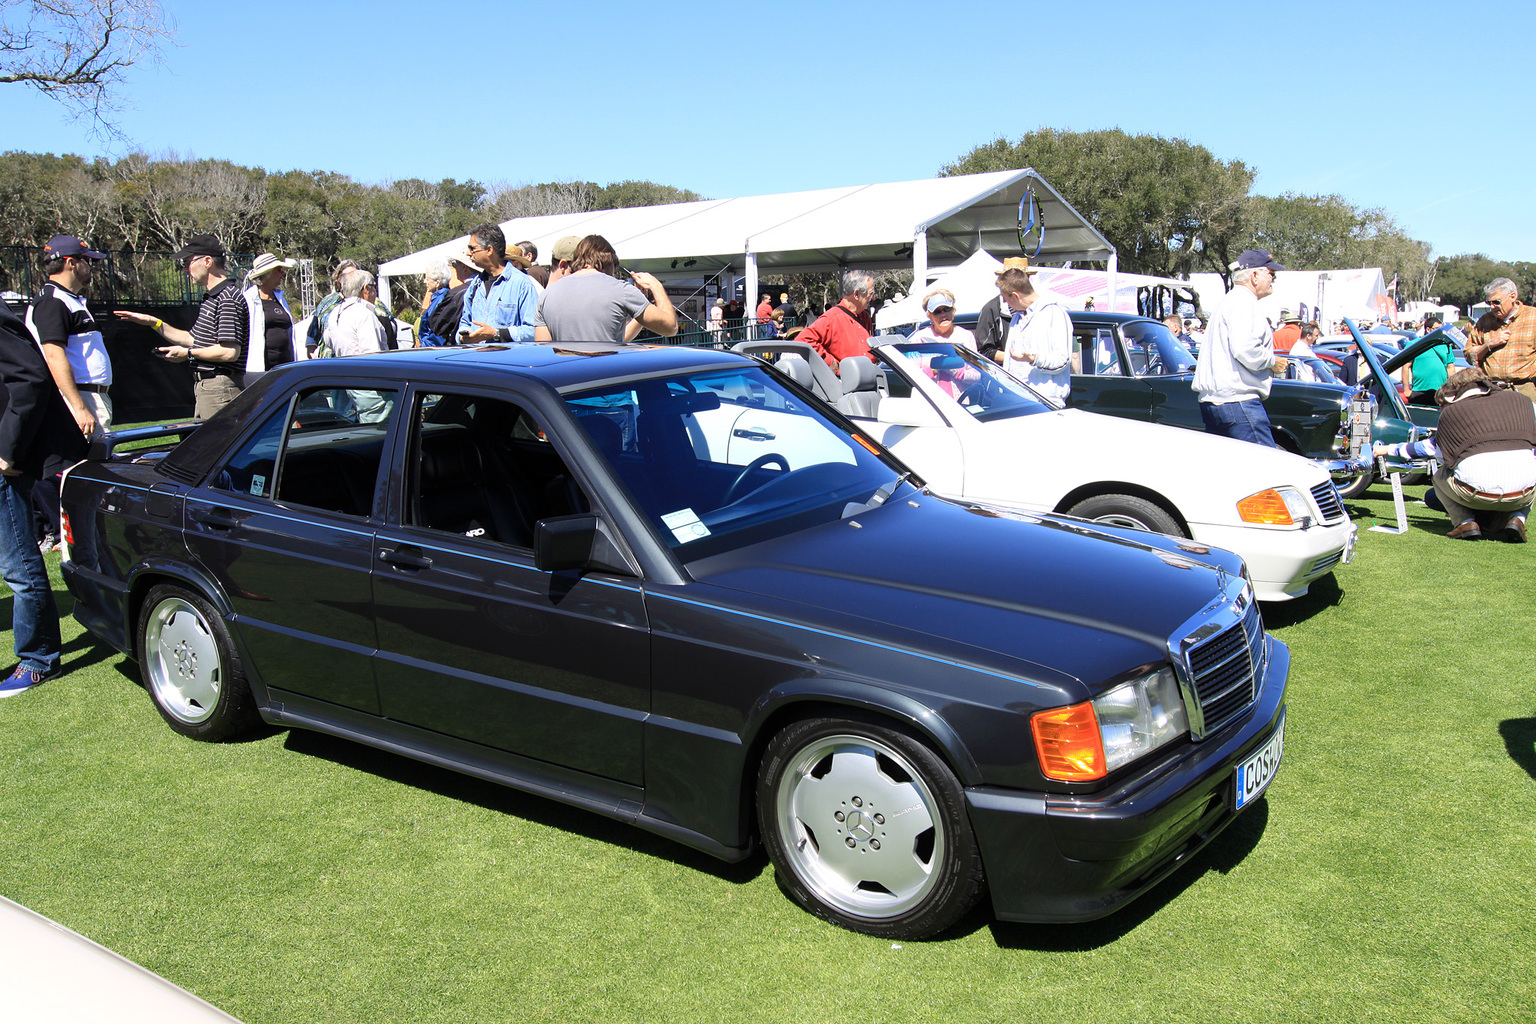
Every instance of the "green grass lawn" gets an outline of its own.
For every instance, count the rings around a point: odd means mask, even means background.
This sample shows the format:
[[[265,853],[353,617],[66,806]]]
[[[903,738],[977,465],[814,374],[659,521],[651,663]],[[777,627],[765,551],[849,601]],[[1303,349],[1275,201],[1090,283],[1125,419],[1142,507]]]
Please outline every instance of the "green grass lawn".
[[[895,944],[842,931],[802,913],[780,894],[762,857],[732,867],[604,819],[324,736],[279,731],[227,746],[184,741],[162,724],[130,663],[65,620],[65,677],[0,705],[0,891],[157,971],[248,1022],[733,1021],[1001,1022],[1532,1021],[1536,1010],[1536,630],[1536,547],[1446,541],[1444,517],[1410,503],[1411,531],[1401,536],[1362,532],[1357,560],[1300,602],[1266,608],[1267,625],[1293,648],[1285,763],[1266,798],[1185,869],[1123,912],[1093,925],[1001,925],[981,911],[941,941]],[[1381,486],[1350,508],[1363,529],[1392,513]]]

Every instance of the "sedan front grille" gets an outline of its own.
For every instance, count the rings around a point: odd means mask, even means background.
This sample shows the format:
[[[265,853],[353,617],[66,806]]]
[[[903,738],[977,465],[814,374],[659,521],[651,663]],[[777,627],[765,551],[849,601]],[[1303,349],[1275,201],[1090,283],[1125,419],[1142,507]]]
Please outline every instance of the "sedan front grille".
[[[1260,668],[1263,663],[1264,633],[1256,602],[1250,598],[1242,610],[1240,619],[1220,632],[1187,648],[1187,664],[1194,697],[1199,709],[1200,724],[1194,731],[1198,739],[1218,729],[1252,704],[1256,696]]]
[[[1311,488],[1311,494],[1319,509],[1323,522],[1331,522],[1344,517],[1345,510],[1335,485],[1330,481],[1326,481]]]

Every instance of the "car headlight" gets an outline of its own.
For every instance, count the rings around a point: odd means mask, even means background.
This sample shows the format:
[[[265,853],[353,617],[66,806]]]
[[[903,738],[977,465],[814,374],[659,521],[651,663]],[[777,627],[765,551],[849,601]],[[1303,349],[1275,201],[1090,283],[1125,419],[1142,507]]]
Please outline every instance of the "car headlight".
[[[1188,732],[1188,723],[1182,695],[1171,667],[1165,668],[1128,682],[1088,702],[1034,714],[1030,723],[1042,772],[1046,777],[1063,781],[1092,781],[1140,758]]]
[[[1246,523],[1264,525],[1293,525],[1311,517],[1311,511],[1306,499],[1296,488],[1286,486],[1264,490],[1248,496],[1238,502],[1236,506],[1240,520]]]

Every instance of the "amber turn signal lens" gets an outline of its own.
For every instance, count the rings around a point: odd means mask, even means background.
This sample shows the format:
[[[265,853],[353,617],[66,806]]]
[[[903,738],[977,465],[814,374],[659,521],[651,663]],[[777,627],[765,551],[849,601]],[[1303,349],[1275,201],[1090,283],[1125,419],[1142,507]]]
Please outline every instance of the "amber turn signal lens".
[[[870,441],[858,434],[852,434],[854,440],[871,453],[878,456],[882,454],[880,450]]]
[[[1248,523],[1270,525],[1292,525],[1294,521],[1283,497],[1274,489],[1267,489],[1243,499],[1236,504],[1241,521]]]
[[[1062,781],[1089,781],[1101,778],[1107,773],[1106,760],[1096,714],[1090,701],[1073,706],[1036,713],[1031,718],[1031,727],[1041,770],[1046,777]]]

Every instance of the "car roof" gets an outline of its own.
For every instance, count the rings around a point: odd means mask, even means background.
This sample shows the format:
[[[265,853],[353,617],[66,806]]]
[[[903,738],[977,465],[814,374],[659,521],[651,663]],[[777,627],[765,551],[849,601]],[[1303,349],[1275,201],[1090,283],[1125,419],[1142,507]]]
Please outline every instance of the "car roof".
[[[309,362],[308,367],[316,373],[344,372],[407,379],[425,362],[446,368],[471,370],[502,369],[543,380],[557,390],[583,385],[675,371],[737,365],[750,361],[743,356],[718,350],[677,345],[531,342],[424,348]]]

